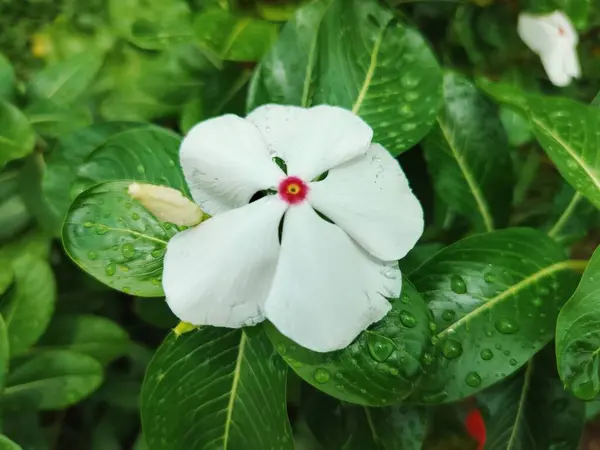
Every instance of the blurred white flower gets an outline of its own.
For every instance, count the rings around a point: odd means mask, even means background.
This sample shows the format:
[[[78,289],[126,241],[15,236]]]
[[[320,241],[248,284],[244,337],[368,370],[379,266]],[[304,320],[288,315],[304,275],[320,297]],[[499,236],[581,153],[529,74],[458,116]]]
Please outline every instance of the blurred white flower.
[[[176,235],[169,241],[164,263],[163,284],[169,306],[180,319],[191,324],[236,327],[255,324],[267,318],[284,334],[304,347],[321,352],[343,349],[363,330],[386,315],[391,306],[386,297],[398,297],[402,281],[397,261],[411,249],[422,234],[423,224],[422,209],[398,163],[382,146],[371,143],[372,131],[368,125],[349,111],[332,106],[319,106],[308,109],[290,106],[268,105],[257,109],[244,119],[233,115],[222,116],[197,124],[182,141],[180,152],[181,164],[193,198],[212,218]],[[280,157],[287,165],[287,175],[272,159]]]
[[[160,220],[182,226],[191,226],[199,224],[203,218],[203,211],[194,203],[182,195],[180,191],[169,187],[136,182],[129,185],[128,190],[128,194],[133,198],[137,200],[147,209]]]
[[[567,86],[573,79],[581,77],[581,71],[576,49],[578,42],[578,35],[568,17],[561,10],[545,15],[534,15],[526,13],[520,13],[518,21],[518,34],[525,44],[533,51],[539,55],[545,70],[551,82],[557,86]]]

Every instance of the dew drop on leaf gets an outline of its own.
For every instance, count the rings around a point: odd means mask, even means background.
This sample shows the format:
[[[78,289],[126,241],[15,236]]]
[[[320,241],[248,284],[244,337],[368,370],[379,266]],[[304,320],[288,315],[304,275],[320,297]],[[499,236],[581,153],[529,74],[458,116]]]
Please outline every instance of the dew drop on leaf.
[[[84,226],[85,228],[89,228],[93,227],[94,223],[89,221],[85,221],[87,222],[84,222]]]
[[[112,263],[110,263],[105,266],[105,272],[107,276],[113,276],[116,272],[116,264]]]
[[[132,258],[135,254],[135,249],[132,243],[126,243],[122,245],[121,250],[122,255],[126,258]]]
[[[367,333],[367,343],[370,355],[375,361],[382,362],[386,361],[392,354],[394,349],[392,343],[389,339],[385,338],[373,333]]]
[[[513,358],[509,360],[509,364],[512,366],[516,366],[517,364],[517,360]]]
[[[402,310],[399,315],[401,323],[406,327],[409,328],[413,328],[417,325],[417,321],[414,315],[408,311],[404,310]]]
[[[88,253],[88,258],[91,260],[93,260],[97,259],[97,255],[98,256],[95,252],[91,251],[89,252]]]
[[[442,318],[444,321],[451,322],[454,318],[456,314],[457,313],[453,310],[447,309],[448,310],[444,310],[442,314]]]
[[[458,357],[462,354],[462,346],[460,342],[452,339],[448,339],[444,344],[442,350],[442,355],[448,359],[454,359]]]
[[[538,308],[542,306],[543,302],[541,298],[537,297],[532,300],[532,304],[534,307],[538,307]]]
[[[434,362],[434,358],[432,354],[428,353],[424,353],[422,359],[423,357],[423,364],[426,365],[430,365]]]
[[[458,294],[464,294],[468,291],[467,290],[466,284],[463,278],[459,275],[453,275],[451,278],[450,283],[452,291]]]
[[[480,375],[476,372],[470,372],[466,375],[465,380],[466,384],[471,387],[478,387],[481,383],[481,379]]]
[[[316,382],[322,384],[327,382],[331,379],[330,373],[327,369],[321,368],[317,368],[314,373],[314,378]]]
[[[490,349],[486,348],[485,348],[480,351],[480,358],[486,361],[491,360],[493,357],[493,353]]]
[[[286,346],[282,343],[281,343],[277,345],[277,351],[282,355],[286,353]]]
[[[519,331],[519,325],[515,321],[511,319],[506,318],[504,319],[498,320],[495,324],[496,329],[503,334],[513,334]]]
[[[96,227],[96,232],[98,235],[102,235],[108,232],[108,228],[106,225],[102,224],[97,224]]]
[[[488,283],[491,283],[495,281],[495,277],[494,274],[488,272],[484,274],[484,281]]]
[[[133,214],[132,212],[132,220],[139,220],[140,218],[139,214],[138,214],[134,212]]]

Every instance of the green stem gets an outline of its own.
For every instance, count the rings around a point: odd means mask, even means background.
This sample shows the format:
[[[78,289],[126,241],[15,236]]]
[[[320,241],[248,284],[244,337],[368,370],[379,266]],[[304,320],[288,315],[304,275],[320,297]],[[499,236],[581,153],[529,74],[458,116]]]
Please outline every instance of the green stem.
[[[552,228],[547,233],[549,237],[555,238],[565,225],[578,204],[582,197],[580,193],[576,192],[567,207]]]

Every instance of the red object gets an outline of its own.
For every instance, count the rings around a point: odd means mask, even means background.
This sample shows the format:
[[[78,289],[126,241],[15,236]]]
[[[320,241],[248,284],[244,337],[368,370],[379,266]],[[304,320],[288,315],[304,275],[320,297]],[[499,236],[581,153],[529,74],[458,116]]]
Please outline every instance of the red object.
[[[306,198],[309,188],[304,181],[299,178],[294,176],[291,176],[286,178],[280,183],[278,191],[281,198],[285,201],[290,204],[297,204],[301,202]]]
[[[478,450],[483,450],[485,444],[486,438],[486,430],[484,421],[482,415],[478,409],[473,409],[467,416],[465,422],[465,426],[470,436],[474,438],[478,443]]]

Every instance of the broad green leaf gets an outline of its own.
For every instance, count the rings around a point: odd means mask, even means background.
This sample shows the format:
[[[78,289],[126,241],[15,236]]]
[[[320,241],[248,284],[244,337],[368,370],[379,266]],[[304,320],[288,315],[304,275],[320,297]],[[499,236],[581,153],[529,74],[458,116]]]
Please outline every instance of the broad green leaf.
[[[565,391],[555,369],[555,362],[552,354],[552,348],[548,348],[526,365],[520,373],[485,391],[476,398],[483,413],[486,429],[486,450],[552,449],[574,449],[578,447],[584,423],[585,413],[584,403]]]
[[[591,0],[553,0],[555,7],[567,14],[572,21],[574,26],[579,29],[585,29],[588,23],[588,19],[592,10],[592,4],[597,5]]]
[[[563,186],[554,198],[554,206],[551,213],[551,217],[548,218],[548,235],[564,245],[570,245],[583,238],[587,235],[590,229],[600,223],[600,210],[592,204],[578,192],[573,189],[570,185],[565,182]]]
[[[37,355],[13,369],[7,378],[7,382],[3,397],[3,407],[9,410],[18,410],[34,408],[42,410],[62,409],[78,402],[98,388],[102,381],[102,368],[101,364],[89,356],[73,352],[61,350],[56,350]]]
[[[90,356],[103,364],[107,364],[126,352],[129,339],[126,331],[121,328],[117,323],[103,317],[90,315],[67,315],[54,317],[44,335],[41,337],[33,351],[36,352],[59,349],[69,350]]]
[[[290,426],[286,411],[286,368],[273,349],[261,328],[238,330],[205,327],[176,337],[172,332],[158,350],[148,368],[142,391],[141,411],[143,428],[148,448],[156,450],[210,450],[214,449],[281,450],[293,449]]]
[[[41,426],[38,412],[33,410],[21,411],[17,414],[11,413],[4,414],[2,417],[3,432],[12,439],[17,442],[27,450],[52,450],[48,444],[47,439]]]
[[[0,272],[0,297],[10,288],[13,282],[14,278],[14,274],[12,268],[9,264],[4,264]],[[6,260],[2,256],[0,251],[0,260],[4,263]]]
[[[449,246],[437,253],[408,276],[426,301],[433,314],[437,329],[434,339],[435,343],[435,364],[430,364],[410,400],[425,403],[449,402],[470,396],[516,371],[553,338],[557,315],[560,309],[575,289],[578,274],[572,269],[581,269],[581,262],[566,260],[561,246],[545,235],[533,229],[514,228],[467,237]]]
[[[12,238],[27,227],[30,223],[32,218],[20,194],[19,183],[19,170],[6,170],[0,174],[0,242],[5,242]]]
[[[22,447],[17,444],[5,436],[0,434],[0,450],[22,450]]]
[[[24,157],[33,150],[35,143],[35,135],[33,129],[25,115],[13,105],[0,99],[0,169],[10,161]]]
[[[496,108],[478,92],[476,88],[469,80],[453,72],[447,72],[444,77],[444,91],[445,109],[437,116],[437,125],[424,142],[425,154],[437,193],[452,209],[467,217],[477,230],[488,231],[505,226],[508,222],[512,200],[512,188],[515,183],[509,151],[508,141]]]
[[[20,354],[36,343],[44,332],[50,321],[55,307],[55,297],[56,297],[54,276],[51,268],[47,262],[36,257],[24,257],[12,262],[15,277],[14,286],[2,299],[0,306],[0,311],[6,323],[11,357]]]
[[[7,326],[1,314],[0,316],[0,394],[2,391],[5,383],[5,379],[8,372],[10,352],[8,339]]]
[[[267,324],[266,328],[270,338],[279,353],[300,377],[320,390],[336,398],[353,403],[376,406],[387,405],[398,403],[410,394],[422,373],[422,359],[430,346],[430,314],[423,300],[408,281],[403,280],[402,295],[397,299],[390,299],[393,308],[383,319],[362,333],[356,340],[343,350],[327,353],[317,353],[299,346],[283,335],[272,324]]]
[[[51,242],[50,236],[34,228],[14,238],[9,242],[0,247],[0,261],[17,261],[33,257],[41,259],[47,259],[50,252]],[[9,268],[8,264],[3,267]],[[0,292],[3,290],[0,287]]]
[[[280,103],[307,106],[325,103],[350,109],[364,119],[374,130],[374,140],[385,147],[395,156],[410,148],[427,134],[434,122],[441,99],[442,78],[440,69],[428,45],[417,31],[395,21],[392,11],[373,0],[333,0],[328,2],[309,4],[297,11],[294,18],[284,29],[278,42],[263,60],[252,82],[248,104],[250,110],[264,103]]]
[[[510,145],[514,147],[518,147],[531,141],[533,137],[528,120],[521,115],[507,107],[500,107],[500,119],[506,131]]]
[[[429,243],[423,243],[415,245],[403,259],[398,262],[402,273],[410,273],[422,264],[428,259],[443,248],[444,248],[444,244],[436,242]]]
[[[51,227],[58,234],[62,221],[75,197],[89,187],[102,182],[122,179],[144,181],[155,184],[167,185],[182,190],[187,190],[177,162],[180,138],[172,132],[152,125],[122,122],[98,124],[85,128],[63,138],[48,159],[46,170],[42,184],[44,193],[54,215],[54,222]]]
[[[236,61],[257,61],[268,51],[277,38],[277,25],[269,22],[248,17],[240,17],[233,15],[228,11],[220,8],[212,8],[200,13],[197,17],[193,25],[197,42],[202,47],[210,51],[223,60]]]
[[[57,138],[89,125],[92,123],[91,111],[86,106],[77,106],[60,104],[52,100],[41,100],[27,107],[25,113],[36,132],[45,137],[50,138]]]
[[[556,327],[556,351],[559,374],[565,385],[577,396],[585,400],[593,400],[600,392],[600,330],[597,324],[600,319],[600,247],[598,247],[590,260],[577,289],[573,295],[564,306],[559,315]]]
[[[93,51],[88,51],[72,56],[65,60],[57,63],[51,64],[35,74],[30,80],[28,89],[31,97],[36,100],[51,100],[60,105],[64,105],[69,104],[83,97],[96,76],[103,62],[103,55]]]
[[[11,100],[13,93],[15,85],[15,73],[13,68],[10,62],[5,56],[0,53],[0,99],[5,100]]]
[[[95,186],[78,196],[72,204],[65,218],[62,237],[66,252],[81,268],[102,282],[114,288],[134,295],[148,297],[159,297],[164,296],[161,284],[164,257],[168,240],[179,231],[178,227],[161,222],[127,194],[128,181],[103,183]]]

